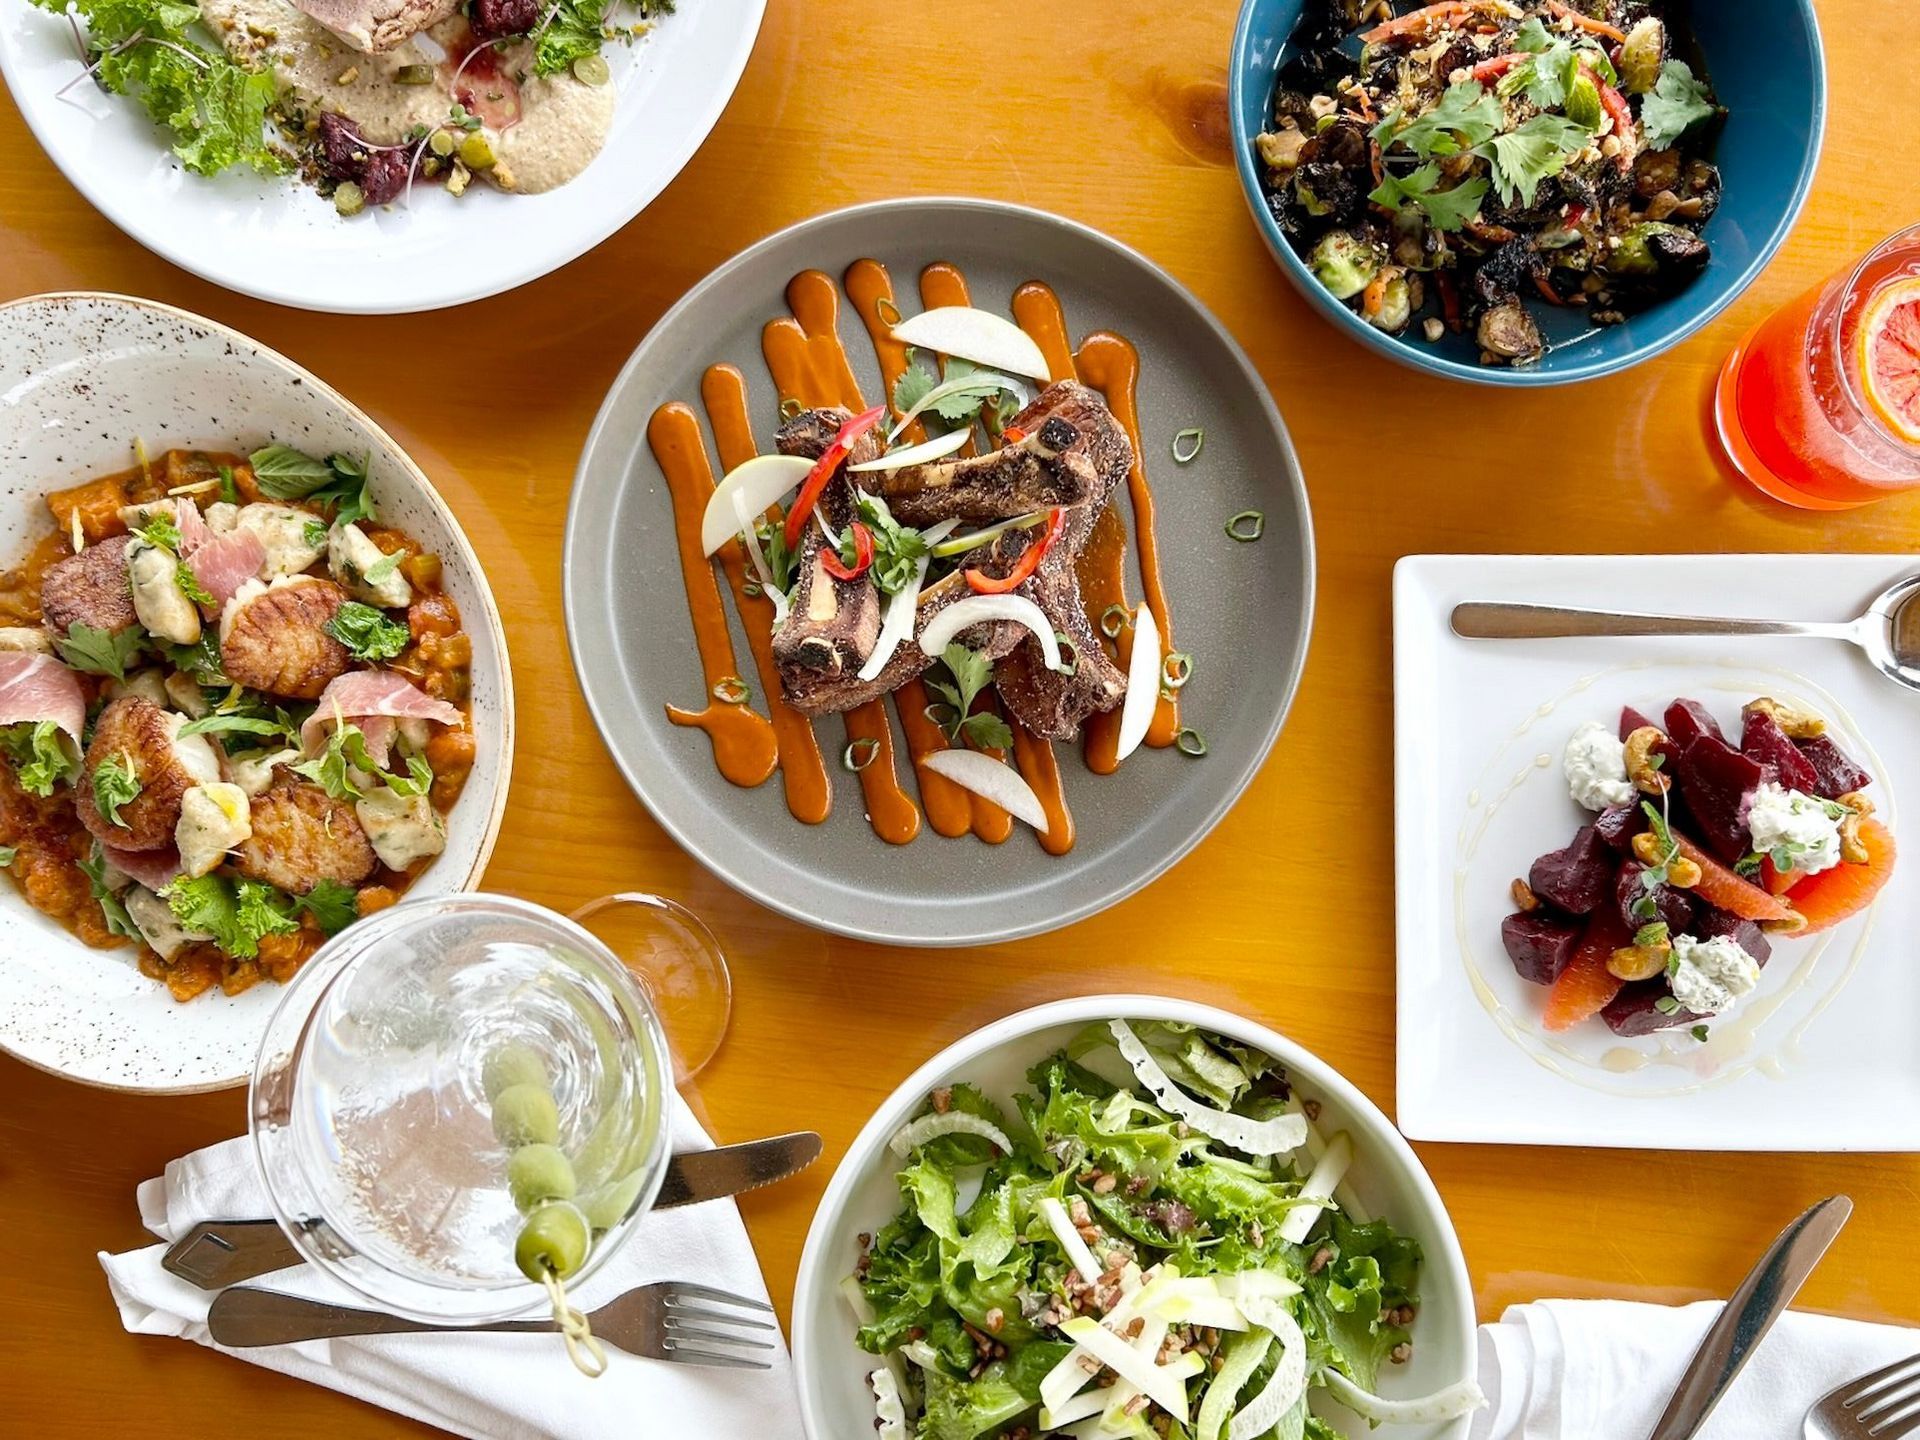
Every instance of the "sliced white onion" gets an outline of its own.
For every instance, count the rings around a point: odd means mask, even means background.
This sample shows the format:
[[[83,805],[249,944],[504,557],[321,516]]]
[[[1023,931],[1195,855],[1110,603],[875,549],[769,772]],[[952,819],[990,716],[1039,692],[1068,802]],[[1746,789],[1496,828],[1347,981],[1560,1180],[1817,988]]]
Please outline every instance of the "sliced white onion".
[[[747,460],[727,474],[713,492],[703,513],[702,530],[703,553],[710,557],[738,532],[738,513],[756,518],[801,483],[811,470],[814,462],[798,456],[764,455]]]
[[[1262,1299],[1249,1302],[1248,1318],[1271,1332],[1284,1348],[1273,1374],[1264,1390],[1234,1415],[1228,1427],[1228,1440],[1254,1440],[1272,1430],[1284,1415],[1293,1410],[1306,1391],[1306,1338],[1290,1313],[1277,1301]]]
[[[1090,1284],[1097,1283],[1105,1271],[1073,1224],[1064,1205],[1059,1199],[1049,1196],[1040,1198],[1039,1208],[1052,1231],[1083,1280]]]
[[[1299,1198],[1304,1201],[1324,1202],[1330,1199],[1351,1164],[1354,1146],[1347,1132],[1341,1131],[1334,1135],[1304,1183]],[[1323,1203],[1302,1203],[1289,1210],[1279,1228],[1280,1238],[1292,1244],[1303,1244],[1324,1208]]]
[[[971,595],[954,602],[929,621],[921,633],[920,644],[925,653],[936,658],[942,655],[946,646],[963,630],[984,622],[1011,621],[1031,630],[1040,643],[1047,668],[1058,672],[1065,669],[1057,636],[1045,615],[1033,601],[1015,594]]]
[[[1389,1400],[1362,1389],[1329,1365],[1320,1375],[1334,1399],[1360,1417],[1376,1424],[1419,1424],[1438,1423],[1472,1413],[1486,1405],[1486,1398],[1474,1379],[1466,1379],[1423,1397],[1409,1400]]]
[[[947,306],[929,310],[905,320],[893,328],[891,337],[902,343],[969,360],[980,365],[1044,381],[1050,378],[1051,370],[1039,346],[1019,326],[1001,316],[969,306]]]
[[[1044,834],[1048,831],[1047,817],[1038,797],[1015,769],[980,752],[966,749],[949,749],[931,753],[921,763],[929,769],[966,789],[987,799]]]
[[[1202,1133],[1253,1156],[1283,1153],[1303,1143],[1306,1131],[1304,1117],[1287,1113],[1265,1120],[1254,1120],[1199,1103],[1180,1091],[1124,1019],[1108,1022],[1117,1047],[1141,1083],[1164,1110]]]
[[[1014,1147],[1004,1132],[983,1117],[956,1110],[950,1110],[944,1113],[932,1113],[908,1123],[890,1138],[889,1147],[896,1156],[904,1159],[920,1146],[943,1135],[965,1134],[985,1139],[1009,1155]]]
[[[774,607],[776,628],[785,623],[789,610],[786,593],[778,588],[760,543],[753,516],[746,511],[746,498],[736,491],[732,501],[741,520],[739,535],[743,542],[763,592]]]
[[[1144,741],[1152,722],[1159,699],[1162,661],[1160,636],[1151,607],[1143,600],[1136,613],[1127,689],[1123,704],[1118,733],[1117,759],[1124,760]]]
[[[912,579],[888,600],[882,625],[871,654],[858,672],[858,679],[871,682],[881,673],[900,644],[911,636],[917,614],[917,601],[932,559],[930,551],[917,562]],[[951,532],[959,521],[950,518],[925,531],[922,537],[931,545]]]
[[[886,1368],[872,1370],[868,1377],[868,1384],[874,1395],[876,1419],[875,1432],[879,1440],[908,1440],[904,1409],[896,1379]]]
[[[924,411],[953,396],[978,392],[984,395],[1003,391],[1014,395],[1023,408],[1030,400],[1028,389],[1017,381],[992,371],[982,370],[950,378],[936,385],[894,423],[887,436],[889,444]]]
[[[835,531],[821,512],[820,508],[816,505],[812,517],[830,546],[837,553],[841,548],[843,540],[843,535]]]
[[[971,438],[971,429],[964,427],[950,431],[911,447],[888,453],[879,458],[846,467],[850,473],[862,473],[891,471],[944,458],[965,446]]]
[[[1190,1417],[1182,1367],[1160,1365],[1134,1351],[1125,1340],[1090,1317],[1076,1316],[1065,1321],[1061,1327],[1062,1333],[1122,1379],[1150,1397],[1184,1426]]]

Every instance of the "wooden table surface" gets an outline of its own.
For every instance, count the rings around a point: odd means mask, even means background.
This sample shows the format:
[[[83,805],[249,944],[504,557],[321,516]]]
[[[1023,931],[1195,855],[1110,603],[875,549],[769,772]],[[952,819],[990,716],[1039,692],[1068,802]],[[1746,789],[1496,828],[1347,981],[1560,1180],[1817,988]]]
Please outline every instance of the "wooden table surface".
[[[1912,550],[1920,494],[1833,519],[1791,512],[1727,483],[1709,450],[1703,407],[1717,363],[1747,325],[1920,213],[1920,178],[1888,148],[1913,77],[1892,0],[1820,0],[1835,104],[1814,196],[1782,255],[1732,309],[1690,342],[1627,375],[1570,389],[1498,392],[1415,377],[1336,335],[1287,286],[1248,221],[1228,153],[1224,70],[1235,5],[1113,0],[1025,8],[1005,35],[898,0],[772,0],[751,64],[719,128],[655,206],[585,258],[524,289],[448,313],[386,318],[323,317],[242,299],[150,256],[90,209],[39,151],[9,100],[0,109],[0,298],[82,287],[151,296],[226,321],[304,363],[372,413],[436,480],[481,553],[507,621],[521,717],[516,786],[486,885],[565,909],[612,888],[655,888],[708,917],[731,954],[738,997],[730,1041],[690,1098],[722,1141],[808,1125],[825,1134],[826,1158],[805,1176],[742,1201],[772,1292],[784,1311],[812,1210],[842,1149],[886,1092],[937,1048],[1005,1012],[1064,994],[1155,989],[1240,1009],[1325,1055],[1389,1110],[1394,1096],[1389,570],[1402,554],[1437,551]],[[579,697],[564,641],[559,590],[563,519],[578,448],[618,365],[676,296],[739,249],[787,223],[847,203],[917,193],[974,193],[1045,207],[1100,228],[1167,267],[1226,322],[1269,382],[1299,447],[1317,522],[1321,591],[1312,655],[1291,719],[1260,779],[1207,841],[1144,893],[1058,935],[938,958],[826,937],[772,915],[714,880],[670,842],[621,783]],[[242,1094],[143,1099],[89,1090],[0,1059],[0,1218],[13,1238],[0,1364],[8,1434],[284,1437],[429,1433],[345,1398],[179,1343],[124,1334],[94,1254],[143,1243],[132,1191],[173,1157],[243,1129]],[[1835,1189],[1859,1203],[1853,1223],[1803,1296],[1808,1306],[1863,1317],[1920,1323],[1913,1273],[1920,1158],[1708,1155],[1430,1145],[1419,1147],[1460,1229],[1483,1319],[1530,1297],[1610,1295],[1676,1301],[1726,1293],[1790,1214]],[[1354,783],[1313,789],[1337,846],[1332,872],[1278,897],[1252,879],[1277,869],[1300,786],[1331,768]],[[421,382],[453,375],[450,399]]]

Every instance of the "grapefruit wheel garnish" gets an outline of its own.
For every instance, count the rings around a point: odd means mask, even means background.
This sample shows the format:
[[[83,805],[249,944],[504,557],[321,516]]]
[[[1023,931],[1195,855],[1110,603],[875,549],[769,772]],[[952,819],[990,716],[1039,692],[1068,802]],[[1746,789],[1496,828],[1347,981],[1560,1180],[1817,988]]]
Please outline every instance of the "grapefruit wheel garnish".
[[[1858,359],[1864,396],[1872,411],[1895,435],[1910,444],[1920,445],[1920,276],[1899,281],[1870,295],[1860,324]]]

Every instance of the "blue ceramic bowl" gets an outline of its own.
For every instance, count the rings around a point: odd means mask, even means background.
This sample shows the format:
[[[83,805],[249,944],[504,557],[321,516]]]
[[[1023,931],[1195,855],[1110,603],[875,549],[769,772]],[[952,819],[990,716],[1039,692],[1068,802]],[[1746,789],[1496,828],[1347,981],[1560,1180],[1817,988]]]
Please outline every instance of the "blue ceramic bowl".
[[[1283,234],[1265,202],[1252,140],[1266,124],[1279,60],[1302,10],[1301,0],[1243,0],[1235,32],[1230,67],[1230,118],[1239,177],[1256,224],[1279,263],[1298,290],[1340,330],[1391,359],[1426,372],[1484,384],[1545,387],[1620,372],[1678,343],[1730,304],[1762,270],[1790,231],[1810,190],[1824,130],[1826,102],[1824,57],[1811,0],[1712,0],[1691,6],[1690,27],[1699,42],[1716,95],[1731,112],[1712,157],[1724,178],[1724,199],[1703,232],[1713,251],[1708,269],[1683,292],[1613,327],[1592,327],[1580,313],[1531,306],[1550,347],[1538,362],[1519,368],[1481,366],[1471,336],[1425,341],[1416,322],[1404,336],[1389,335],[1368,324],[1324,289]]]

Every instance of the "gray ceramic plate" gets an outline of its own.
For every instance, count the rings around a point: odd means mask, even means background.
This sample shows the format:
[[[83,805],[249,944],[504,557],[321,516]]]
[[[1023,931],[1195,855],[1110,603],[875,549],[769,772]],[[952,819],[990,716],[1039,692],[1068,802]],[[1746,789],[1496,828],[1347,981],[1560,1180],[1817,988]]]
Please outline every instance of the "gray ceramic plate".
[[[957,945],[1008,939],[1058,928],[1123,899],[1163,872],[1205,835],[1250,783],[1278,734],[1303,667],[1311,625],[1314,565],[1307,496],[1286,430],[1257,373],[1225,331],[1181,286],[1137,254],[1089,229],[1040,212],[976,199],[919,199],[861,206],[821,216],[774,235],[722,266],[677,304],[643,341],[609,392],[582,455],[569,515],[564,568],[567,625],[577,672],[596,722],[633,789],[679,843],[741,892],[798,920],[855,937],[900,944]],[[801,825],[788,814],[778,777],[752,791],[732,786],[717,773],[705,735],[669,724],[664,706],[704,704],[702,675],[687,615],[665,482],[644,437],[649,415],[667,399],[697,400],[703,369],[724,359],[746,373],[761,448],[769,448],[779,400],[760,352],[761,326],[787,312],[783,291],[792,275],[812,267],[836,277],[862,256],[886,262],[908,313],[922,266],[945,259],[966,272],[975,304],[1005,312],[1017,286],[1037,278],[1059,293],[1073,340],[1106,328],[1129,337],[1143,356],[1138,401],[1176,642],[1196,660],[1182,715],[1209,743],[1204,758],[1144,748],[1109,778],[1086,771],[1076,746],[1056,746],[1079,839],[1066,857],[1049,857],[1022,828],[1001,846],[931,833],[902,848],[883,843],[865,821],[859,778],[834,763],[844,739],[836,718],[816,722],[835,786],[834,813],[822,826]],[[879,395],[879,370],[858,319],[842,306],[842,336],[865,394]],[[1264,539],[1241,545],[1224,535],[1225,520],[1247,508],[1265,512]],[[1204,451],[1191,465],[1175,466],[1168,451],[1176,431],[1202,427]],[[748,654],[736,618],[735,652]]]

